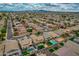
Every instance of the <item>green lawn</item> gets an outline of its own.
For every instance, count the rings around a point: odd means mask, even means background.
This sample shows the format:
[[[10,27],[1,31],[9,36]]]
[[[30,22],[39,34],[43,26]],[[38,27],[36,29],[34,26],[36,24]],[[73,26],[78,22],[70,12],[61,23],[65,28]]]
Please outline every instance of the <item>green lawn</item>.
[[[38,47],[38,49],[42,49],[45,48],[44,45],[45,44],[39,44]]]
[[[26,47],[25,49],[23,49],[22,55],[25,56],[25,55],[29,55],[30,54],[29,51],[28,52]]]
[[[21,53],[24,55],[22,56],[29,55],[29,52],[27,51]]]

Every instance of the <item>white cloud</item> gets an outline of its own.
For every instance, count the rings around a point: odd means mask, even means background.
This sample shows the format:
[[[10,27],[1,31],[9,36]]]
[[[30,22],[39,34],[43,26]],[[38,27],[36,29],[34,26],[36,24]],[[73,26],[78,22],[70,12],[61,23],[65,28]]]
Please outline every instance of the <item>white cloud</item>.
[[[79,11],[79,4],[69,3],[71,4],[67,3],[63,4],[64,3],[40,3],[42,4],[38,3],[24,3],[14,4],[10,3],[12,4],[8,3],[10,4],[0,4],[0,11],[18,11],[31,10],[41,10],[54,11]]]

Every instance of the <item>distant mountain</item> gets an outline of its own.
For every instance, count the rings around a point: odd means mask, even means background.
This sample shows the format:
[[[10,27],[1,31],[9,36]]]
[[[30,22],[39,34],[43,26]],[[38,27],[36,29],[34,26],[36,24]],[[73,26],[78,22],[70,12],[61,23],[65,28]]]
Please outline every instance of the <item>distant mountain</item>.
[[[49,12],[51,11],[41,10],[27,10],[23,11],[0,11],[1,12],[43,12],[44,13]]]
[[[50,11],[42,10],[31,10],[28,12],[45,12],[45,13]]]

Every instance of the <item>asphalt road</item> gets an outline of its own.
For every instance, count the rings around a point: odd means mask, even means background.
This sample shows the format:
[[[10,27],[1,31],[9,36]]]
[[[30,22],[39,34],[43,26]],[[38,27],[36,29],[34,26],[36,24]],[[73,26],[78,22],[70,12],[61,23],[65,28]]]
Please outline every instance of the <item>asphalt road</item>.
[[[7,39],[9,40],[13,38],[12,27],[12,22],[13,21],[9,20],[7,22]]]

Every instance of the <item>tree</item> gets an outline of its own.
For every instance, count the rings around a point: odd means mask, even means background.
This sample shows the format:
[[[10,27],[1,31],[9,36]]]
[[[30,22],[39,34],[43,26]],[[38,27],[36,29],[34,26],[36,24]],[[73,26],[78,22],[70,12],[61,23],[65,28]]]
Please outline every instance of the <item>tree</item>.
[[[28,55],[30,53],[27,51],[23,52],[22,51],[23,56]]]
[[[14,34],[14,36],[17,36],[18,34],[19,33],[15,31]]]
[[[55,50],[58,50],[58,47],[54,47]]]
[[[48,50],[51,52],[54,52],[54,49],[52,48]]]
[[[2,37],[2,41],[4,41],[6,39]]]
[[[74,38],[74,36],[69,39],[69,40],[74,41],[75,36]]]
[[[79,38],[79,31],[75,32],[76,36],[78,36]]]
[[[40,49],[44,48],[44,45],[42,44],[38,46],[38,49]]]
[[[65,46],[64,45],[63,41],[62,43],[60,43],[61,46]]]
[[[6,33],[6,28],[2,28],[1,31],[1,33]]]
[[[4,36],[5,38],[5,34],[3,33],[1,34],[0,35],[0,40],[3,41],[5,40]]]
[[[28,32],[32,32],[32,28],[28,28],[27,31]]]
[[[42,32],[39,32],[35,33],[35,35],[39,36],[41,33]]]

